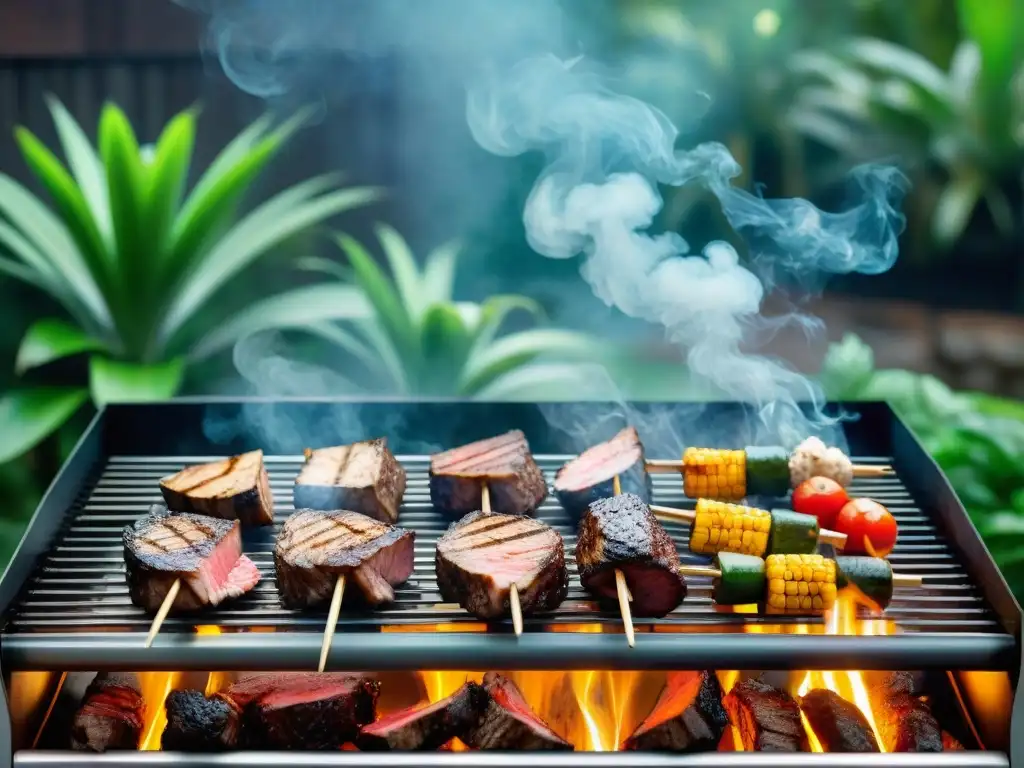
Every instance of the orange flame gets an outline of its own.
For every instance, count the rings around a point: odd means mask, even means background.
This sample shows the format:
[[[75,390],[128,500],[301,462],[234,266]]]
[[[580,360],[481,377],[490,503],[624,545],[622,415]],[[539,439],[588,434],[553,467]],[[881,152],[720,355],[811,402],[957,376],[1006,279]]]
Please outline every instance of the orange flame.
[[[161,748],[161,739],[166,723],[166,712],[164,706],[165,699],[172,690],[179,686],[182,678],[182,672],[145,672],[138,675],[144,702],[146,706],[143,733],[140,744],[140,749],[144,751],[155,751]]]

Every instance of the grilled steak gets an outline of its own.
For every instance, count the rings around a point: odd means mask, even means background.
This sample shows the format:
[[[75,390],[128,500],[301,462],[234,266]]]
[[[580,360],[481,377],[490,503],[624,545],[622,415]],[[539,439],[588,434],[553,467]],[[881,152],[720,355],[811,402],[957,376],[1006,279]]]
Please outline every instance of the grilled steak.
[[[591,447],[559,469],[554,478],[554,490],[564,508],[573,515],[581,515],[591,503],[614,495],[614,478],[618,475],[622,492],[635,494],[646,503],[650,503],[652,491],[651,480],[646,470],[644,449],[635,427],[627,427],[607,441]]]
[[[239,706],[229,697],[220,693],[207,698],[200,690],[171,691],[165,702],[167,724],[162,735],[161,746],[164,751],[201,752],[215,752],[233,749],[238,746],[241,727]]]
[[[226,694],[243,710],[245,746],[252,749],[289,750],[334,750],[357,737],[360,727],[374,720],[380,684],[367,678],[344,674],[329,673],[262,674],[243,680],[230,687]]]
[[[897,672],[886,676],[879,682],[869,685],[868,691],[883,747],[888,752],[940,752],[943,748],[941,729],[928,704],[919,697],[913,676],[904,672]]]
[[[259,571],[249,558],[241,554],[240,522],[192,514],[171,514],[163,507],[155,505],[147,516],[124,529],[123,538],[127,581],[132,602],[148,611],[157,611],[175,580],[181,579],[182,585],[172,609],[179,611],[195,610],[210,605],[217,605],[226,599],[240,596],[253,588],[260,579]]]
[[[388,449],[386,437],[352,444],[307,451],[307,461],[296,479],[293,494],[295,507],[325,510],[352,510],[387,523],[396,523],[406,484],[406,472]]]
[[[189,512],[227,519],[238,519],[245,526],[273,525],[273,499],[261,449],[227,459],[186,468],[160,481],[160,487],[167,506],[175,512]]]
[[[740,731],[744,751],[805,752],[809,749],[807,736],[801,719],[799,706],[790,695],[758,679],[749,679],[737,683],[723,701],[732,723]]]
[[[130,674],[108,675],[101,672],[87,689],[83,698],[82,704],[73,717],[70,742],[73,750],[100,753],[117,750],[135,750],[139,748],[139,742],[144,723],[145,706],[137,678]]]
[[[663,689],[653,709],[622,746],[623,750],[699,752],[716,750],[729,720],[722,703],[722,691],[714,671],[670,673]]]
[[[601,601],[617,601],[615,570],[621,568],[633,599],[631,604],[633,616],[659,617],[669,613],[682,602],[686,594],[686,583],[678,572],[679,561],[674,542],[641,499],[633,494],[624,494],[591,503],[580,520],[576,549],[576,560],[582,584]]]
[[[390,714],[363,728],[356,742],[357,746],[364,751],[421,751],[438,749],[454,738],[463,736],[479,719],[488,706],[490,698],[484,687],[472,682],[467,682],[451,696],[422,708],[413,707]]]
[[[489,695],[489,700],[482,717],[461,737],[468,747],[484,750],[574,750],[573,745],[561,738],[532,711],[519,690],[510,680],[495,672],[488,672],[483,679],[484,687]]]
[[[522,613],[555,610],[565,598],[568,590],[568,573],[565,565],[563,539],[557,532],[543,522],[520,516],[473,512],[451,526],[436,545],[435,564],[439,589],[445,600],[456,602],[476,617],[487,620],[510,615],[510,586],[517,585]]]
[[[415,533],[394,527],[358,513],[349,511],[331,512],[298,509],[286,520],[278,536],[274,552],[275,570],[282,601],[288,608],[303,608],[329,601],[339,574],[350,574],[358,590],[346,590],[346,594],[359,592],[371,606],[394,601],[393,587],[404,583],[412,573]]]
[[[432,456],[430,468],[430,490],[432,503],[437,509],[456,516],[481,509],[481,493],[483,484],[488,484],[492,512],[520,515],[532,512],[547,495],[547,487],[542,473],[534,461],[524,434],[516,429],[502,435],[455,448]]]
[[[826,752],[849,752],[868,753],[879,752],[877,741],[867,720],[858,707],[828,689],[813,689],[801,698],[800,706],[811,728]]]

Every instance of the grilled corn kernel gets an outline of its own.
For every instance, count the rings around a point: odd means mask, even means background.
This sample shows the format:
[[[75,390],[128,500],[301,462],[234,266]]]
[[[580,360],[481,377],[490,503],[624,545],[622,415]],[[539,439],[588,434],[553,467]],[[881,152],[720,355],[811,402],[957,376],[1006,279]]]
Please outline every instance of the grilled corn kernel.
[[[818,554],[797,555],[770,555],[766,560],[766,574],[768,581],[766,600],[766,612],[771,613],[817,614],[829,610],[834,605],[837,593],[835,561]]]
[[[684,451],[683,458],[684,492],[690,498],[704,498],[734,501],[742,499],[746,494],[746,455],[744,450],[724,450],[697,448],[690,447]]]
[[[730,552],[763,557],[767,550],[771,520],[769,511],[728,503],[701,498],[696,501],[696,516],[690,532],[690,550],[699,554],[715,554],[719,552]]]

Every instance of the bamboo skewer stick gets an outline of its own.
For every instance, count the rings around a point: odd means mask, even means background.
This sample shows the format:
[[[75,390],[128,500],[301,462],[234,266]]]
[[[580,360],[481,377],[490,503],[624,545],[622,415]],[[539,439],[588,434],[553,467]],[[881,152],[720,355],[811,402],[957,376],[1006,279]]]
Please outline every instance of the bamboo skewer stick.
[[[346,581],[346,574],[340,574],[337,578],[327,619],[318,668],[318,672],[324,672],[340,612]]]
[[[649,460],[645,461],[647,472],[651,474],[680,474],[683,469],[683,463],[681,459],[661,460]],[[854,477],[865,478],[873,478],[891,476],[895,474],[893,468],[889,465],[869,465],[855,464],[852,468]]]
[[[145,648],[151,647],[164,621],[169,613],[181,587],[181,579],[176,579],[169,590],[152,622],[151,627],[145,642]]]
[[[696,519],[696,510],[680,509],[656,505],[649,505],[650,509],[655,516],[661,519],[676,522],[691,522]],[[820,529],[818,539],[820,543],[829,544],[840,550],[845,548],[848,537],[843,533],[826,529]]]
[[[510,610],[513,622],[514,632],[517,638],[522,635],[523,629],[523,620],[520,599],[517,585],[513,583],[510,588]],[[489,488],[488,484],[484,483],[481,488],[481,510],[484,515],[488,515],[492,513]]]
[[[630,607],[629,603],[633,600],[627,584],[624,573],[621,569],[615,569],[615,575],[617,592],[622,619],[629,647],[635,647],[635,638]],[[613,479],[613,494],[617,496],[622,494],[621,484],[619,476],[615,475]]]
[[[721,570],[708,566],[681,565],[677,571],[683,576],[721,578]],[[923,577],[919,575],[903,574],[893,573],[892,578],[893,587],[921,587],[924,581]]]

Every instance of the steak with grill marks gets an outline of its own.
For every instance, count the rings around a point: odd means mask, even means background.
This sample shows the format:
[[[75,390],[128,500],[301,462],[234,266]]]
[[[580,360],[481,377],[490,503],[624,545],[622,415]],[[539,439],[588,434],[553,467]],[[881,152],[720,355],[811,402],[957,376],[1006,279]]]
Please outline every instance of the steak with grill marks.
[[[352,444],[306,451],[307,461],[296,479],[293,494],[295,507],[325,510],[352,510],[387,523],[396,523],[406,484],[406,472],[388,448],[386,437]]]
[[[514,430],[498,436],[455,448],[432,456],[430,467],[430,491],[432,504],[439,510],[455,516],[482,509],[482,486],[488,484],[492,512],[517,515],[532,513],[548,494],[544,477],[532,456],[524,434],[520,431]]]
[[[787,693],[755,678],[737,682],[725,698],[723,703],[733,725],[740,731],[744,751],[809,752],[808,738],[801,719],[800,709],[795,700]]]
[[[412,707],[395,712],[363,727],[355,744],[363,751],[423,751],[439,749],[454,738],[460,738],[477,722],[488,705],[490,698],[485,689],[477,683],[468,682],[450,696],[424,707]]]
[[[227,519],[237,519],[249,526],[273,525],[273,499],[261,449],[227,459],[185,468],[179,472],[160,481],[160,487],[167,506],[177,512],[189,512]]]
[[[880,681],[869,678],[868,692],[884,749],[888,752],[940,752],[944,749],[941,729],[928,704],[919,696],[919,689],[913,676],[904,672],[896,672],[885,676]]]
[[[252,589],[260,579],[259,571],[249,558],[241,553],[240,522],[186,513],[172,515],[163,507],[154,505],[150,514],[124,529],[123,538],[127,580],[131,602],[149,611],[157,611],[175,580],[181,579],[182,586],[171,608],[177,611],[197,610],[209,605],[215,606],[227,599],[240,596]]]
[[[553,488],[563,507],[571,514],[578,516],[584,512],[590,503],[612,496],[614,492],[614,477],[619,477],[622,492],[636,494],[644,503],[650,503],[652,490],[651,481],[646,469],[644,449],[636,429],[632,427],[627,427],[607,441],[591,447],[561,467],[556,473]]]
[[[353,511],[337,511],[297,510],[286,520],[278,536],[274,552],[275,571],[282,601],[288,608],[305,608],[330,601],[339,574],[346,574],[358,588],[345,592],[360,594],[368,604],[375,606],[394,600],[394,587],[404,583],[412,573],[414,565],[414,532],[395,527]]]
[[[582,585],[600,600],[609,604],[617,603],[616,570],[622,570],[631,594],[633,616],[661,617],[675,609],[685,598],[687,585],[678,571],[680,563],[674,542],[644,502],[635,494],[623,494],[591,503],[580,520],[575,554]]]
[[[826,752],[840,752],[873,753],[879,752],[879,748],[871,727],[864,715],[856,705],[844,699],[834,692],[826,689],[813,689],[801,698],[800,706],[811,728]]]
[[[215,694],[209,697],[196,690],[171,691],[165,702],[167,724],[160,740],[163,751],[200,752],[217,752],[236,748],[239,743],[241,728],[241,711],[237,704],[225,694]]]
[[[488,704],[479,720],[461,737],[468,747],[483,750],[514,750],[518,751],[555,750],[572,751],[574,746],[562,738],[532,711],[519,690],[511,680],[495,672],[488,672],[483,679],[484,687],[489,696]]]
[[[444,599],[458,604],[478,618],[488,620],[510,615],[510,588],[514,583],[518,590],[521,609],[524,614],[555,610],[567,596],[568,574],[565,563],[563,538],[553,529],[541,521],[521,516],[473,512],[451,526],[436,546],[435,565],[439,589]]]
[[[651,712],[623,744],[623,750],[690,752],[715,751],[729,722],[723,705],[721,688],[714,671],[670,673],[665,686]]]
[[[135,750],[139,748],[139,742],[144,724],[145,705],[138,680],[134,674],[121,674],[111,675],[100,673],[86,690],[81,706],[74,715],[71,728],[71,746],[72,750],[99,753],[118,750]]]

